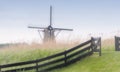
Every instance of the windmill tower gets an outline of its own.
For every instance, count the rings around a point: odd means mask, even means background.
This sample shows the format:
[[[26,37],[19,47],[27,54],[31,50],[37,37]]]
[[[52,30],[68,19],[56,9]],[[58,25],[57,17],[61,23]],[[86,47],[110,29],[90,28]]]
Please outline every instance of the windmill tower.
[[[28,28],[40,29],[38,30],[41,31],[44,33],[43,37],[44,35],[43,40],[44,43],[49,42],[55,42],[55,36],[56,38],[55,32],[58,31],[57,36],[59,32],[60,34],[60,31],[64,31],[62,30],[67,31],[73,31],[73,29],[69,29],[61,28],[54,28],[52,25],[52,6],[50,6],[50,25],[46,27],[38,27],[28,26]]]

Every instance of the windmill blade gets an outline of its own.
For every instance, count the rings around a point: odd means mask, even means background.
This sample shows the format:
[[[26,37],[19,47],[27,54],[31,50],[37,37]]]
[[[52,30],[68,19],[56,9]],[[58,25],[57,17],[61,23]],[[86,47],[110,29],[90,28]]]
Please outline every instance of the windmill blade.
[[[41,39],[42,40],[43,40],[42,36],[40,32],[42,30],[38,30],[39,35]]]
[[[44,27],[36,27],[28,26],[28,28],[40,29],[47,29]]]
[[[59,36],[57,35],[62,31],[58,31],[56,35],[55,36],[55,37]]]
[[[48,30],[50,31],[50,40],[52,37],[52,30]]]
[[[53,28],[56,30],[64,30],[69,31],[73,31],[73,29],[69,29],[61,28]]]
[[[52,26],[52,6],[50,6],[50,26]]]

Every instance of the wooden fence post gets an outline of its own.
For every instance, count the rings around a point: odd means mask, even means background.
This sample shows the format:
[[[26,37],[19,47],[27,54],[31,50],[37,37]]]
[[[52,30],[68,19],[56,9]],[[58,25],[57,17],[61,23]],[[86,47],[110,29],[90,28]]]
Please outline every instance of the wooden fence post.
[[[115,35],[115,51],[117,51],[117,37]]]
[[[101,56],[101,38],[99,38],[99,45],[100,49],[99,56]]]
[[[1,69],[1,64],[0,67],[0,72],[2,72]]]
[[[93,54],[94,50],[93,52],[94,48],[94,40],[92,36],[91,39],[91,44],[92,48],[91,46],[92,52]]]
[[[120,39],[119,41],[120,38],[116,36],[115,37],[115,51],[119,51],[120,50],[119,43]]]
[[[0,68],[0,72],[3,72],[1,70],[1,66]]]
[[[65,49],[65,55],[64,53],[65,61],[65,65],[67,65],[67,54]]]
[[[99,52],[99,56],[101,56],[101,37],[97,38],[95,38],[91,37],[91,40],[92,52]],[[95,42],[96,41],[98,42]],[[99,49],[98,50],[98,48],[99,48]]]
[[[36,62],[36,72],[40,71],[38,69],[38,62]]]

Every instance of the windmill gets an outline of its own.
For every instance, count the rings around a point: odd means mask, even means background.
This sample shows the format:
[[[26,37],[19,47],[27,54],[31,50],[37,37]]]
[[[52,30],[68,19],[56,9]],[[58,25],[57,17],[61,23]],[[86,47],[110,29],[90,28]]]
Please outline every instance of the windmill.
[[[50,6],[50,25],[46,27],[38,27],[28,26],[28,28],[39,29],[40,32],[41,30],[44,34],[43,37],[44,35],[43,41],[44,43],[49,42],[55,42],[55,37],[61,32],[59,31],[64,31],[62,30],[67,31],[73,31],[73,29],[69,29],[61,28],[54,28],[52,25],[52,6]],[[58,32],[55,36],[55,32],[58,31]]]

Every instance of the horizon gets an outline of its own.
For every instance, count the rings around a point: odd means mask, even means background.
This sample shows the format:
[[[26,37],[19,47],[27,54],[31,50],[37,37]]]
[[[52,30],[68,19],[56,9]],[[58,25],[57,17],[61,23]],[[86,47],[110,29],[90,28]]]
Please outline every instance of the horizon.
[[[53,8],[53,27],[64,28],[69,28],[74,30],[73,32],[69,32],[65,31],[62,32],[58,35],[57,40],[61,40],[70,41],[78,39],[87,39],[91,37],[92,36],[100,36],[104,39],[113,37],[116,35],[120,36],[120,28],[119,30],[120,24],[120,20],[119,22],[120,16],[120,1],[118,0],[102,0],[98,1],[94,0],[88,1],[90,0],[71,0],[67,1],[63,0],[58,1],[56,0],[19,0],[21,1],[15,0],[1,0],[0,3],[0,35],[1,33],[0,39],[0,43],[8,43],[25,42],[29,43],[35,41],[41,42],[41,40],[37,31],[38,30],[33,29],[29,29],[27,28],[29,25],[32,26],[47,27],[45,26],[49,25],[49,8],[51,4]]]

